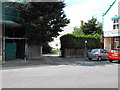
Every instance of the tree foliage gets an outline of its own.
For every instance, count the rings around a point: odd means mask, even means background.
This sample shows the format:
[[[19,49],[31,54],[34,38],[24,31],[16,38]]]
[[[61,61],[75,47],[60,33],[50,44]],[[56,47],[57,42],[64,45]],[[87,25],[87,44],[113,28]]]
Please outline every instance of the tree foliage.
[[[93,18],[87,21],[89,22],[85,22],[85,24],[79,27],[80,28],[75,27],[73,33],[74,34],[79,34],[77,35],[82,34],[88,35],[91,34],[93,35],[97,33],[100,34],[102,34],[102,24],[98,23],[96,22],[98,22],[97,19],[98,18],[91,17]]]
[[[20,20],[18,22],[20,23],[26,28],[27,32],[27,36],[29,39],[28,41],[31,43],[38,44],[42,44],[53,40],[53,37],[57,37],[59,34],[59,32],[64,31],[60,28],[67,26],[67,25],[69,22],[69,21],[66,17],[65,13],[64,13],[63,9],[65,6],[66,5],[62,2],[30,2],[26,4],[20,4],[18,3],[15,5],[17,10],[20,12]]]
[[[101,34],[101,29],[99,25],[98,27],[97,20],[97,19],[93,17],[92,18],[91,20],[87,20],[89,21],[82,26],[81,27],[82,31],[83,29],[84,34],[87,34],[85,35],[90,34],[95,34],[96,33]]]
[[[84,34],[81,28],[82,27],[75,27],[72,33],[75,34],[79,35]]]

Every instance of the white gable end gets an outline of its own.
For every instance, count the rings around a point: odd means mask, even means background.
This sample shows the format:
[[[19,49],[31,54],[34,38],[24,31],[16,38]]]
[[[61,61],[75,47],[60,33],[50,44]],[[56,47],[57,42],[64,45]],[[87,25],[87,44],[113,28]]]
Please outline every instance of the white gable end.
[[[120,2],[120,0],[116,0],[116,2],[112,5],[111,6],[111,7],[108,11],[106,15],[104,17],[103,29],[104,33],[104,37],[108,37],[119,36],[120,34],[119,29],[120,31],[120,25],[117,27],[119,27],[117,30],[116,27],[118,26],[114,26],[114,19],[111,18],[119,17],[120,16],[120,12],[119,13],[118,15],[118,11],[120,11],[118,8],[119,7],[120,9],[120,3],[119,5],[118,2]],[[120,19],[119,18],[119,22],[120,24]],[[116,25],[116,24],[115,23],[115,25]]]

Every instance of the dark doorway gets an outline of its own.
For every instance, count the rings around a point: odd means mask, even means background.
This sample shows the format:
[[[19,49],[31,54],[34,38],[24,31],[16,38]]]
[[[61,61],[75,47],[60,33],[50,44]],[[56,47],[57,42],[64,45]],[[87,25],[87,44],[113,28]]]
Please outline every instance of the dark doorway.
[[[25,55],[25,40],[19,40],[15,41],[17,42],[17,47],[16,54],[16,58],[24,59]]]

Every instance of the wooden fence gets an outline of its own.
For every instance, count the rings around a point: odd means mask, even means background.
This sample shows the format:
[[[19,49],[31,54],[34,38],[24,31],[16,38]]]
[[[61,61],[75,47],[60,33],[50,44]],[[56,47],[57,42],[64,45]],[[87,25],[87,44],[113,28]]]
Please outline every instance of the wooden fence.
[[[64,57],[87,57],[87,51],[88,53],[89,49],[62,49],[61,51],[61,55]]]

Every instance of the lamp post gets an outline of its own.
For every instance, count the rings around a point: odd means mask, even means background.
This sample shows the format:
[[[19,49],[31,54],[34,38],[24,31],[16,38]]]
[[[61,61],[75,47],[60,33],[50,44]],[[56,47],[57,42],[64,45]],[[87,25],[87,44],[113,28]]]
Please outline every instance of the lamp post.
[[[87,40],[85,40],[85,50],[87,47]]]
[[[87,40],[85,40],[85,57],[87,57]]]

